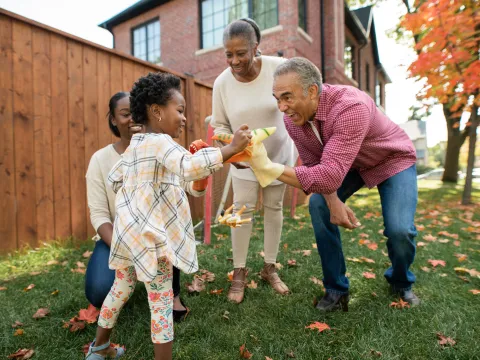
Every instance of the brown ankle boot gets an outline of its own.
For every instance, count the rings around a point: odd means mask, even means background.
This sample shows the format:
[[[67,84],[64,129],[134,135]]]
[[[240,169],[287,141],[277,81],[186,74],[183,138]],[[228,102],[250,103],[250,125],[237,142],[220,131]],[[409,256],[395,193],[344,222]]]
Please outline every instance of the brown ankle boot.
[[[243,301],[246,284],[246,280],[247,272],[246,268],[235,268],[233,275],[232,284],[229,290],[228,295],[228,299],[232,302],[239,304]]]
[[[279,277],[276,269],[275,264],[270,264],[264,263],[264,267],[260,274],[261,278],[266,281],[269,282],[273,289],[277,292],[282,295],[285,295],[289,294],[289,289]]]

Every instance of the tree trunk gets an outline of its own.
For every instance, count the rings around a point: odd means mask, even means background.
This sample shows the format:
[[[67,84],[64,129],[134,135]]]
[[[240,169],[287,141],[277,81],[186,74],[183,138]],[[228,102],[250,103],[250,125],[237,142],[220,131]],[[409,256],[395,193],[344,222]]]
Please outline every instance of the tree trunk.
[[[464,189],[462,199],[462,205],[466,205],[471,204],[472,180],[472,175],[475,159],[475,151],[477,136],[477,127],[479,126],[480,118],[478,115],[478,107],[474,106],[472,110],[472,114],[470,120],[471,123],[469,131],[469,145],[467,165],[467,170]]]
[[[460,148],[463,144],[466,138],[466,133],[460,131],[458,125],[461,118],[452,116],[452,112],[450,110],[449,102],[443,105],[443,111],[447,123],[448,137],[445,161],[444,171],[442,179],[443,182],[451,182],[456,183],[458,178]]]

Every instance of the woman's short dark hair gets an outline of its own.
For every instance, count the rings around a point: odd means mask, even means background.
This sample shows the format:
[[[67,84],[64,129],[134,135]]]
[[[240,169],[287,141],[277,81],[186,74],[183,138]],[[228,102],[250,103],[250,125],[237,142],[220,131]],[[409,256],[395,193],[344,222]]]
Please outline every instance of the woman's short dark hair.
[[[150,73],[147,75],[138,79],[135,83],[130,93],[130,106],[133,119],[135,123],[143,124],[147,124],[147,106],[154,104],[165,106],[172,97],[175,91],[181,92],[181,83],[180,78],[172,74],[159,72],[157,73]]]
[[[255,43],[260,44],[261,38],[261,32],[259,27],[257,23],[253,19],[247,18],[242,18],[231,23],[225,28],[223,36],[223,41],[225,45],[226,41],[236,37],[242,37],[250,43],[248,44],[252,47],[255,46]],[[256,56],[260,56],[262,52],[258,51],[257,52]]]
[[[114,111],[117,106],[118,102],[119,101],[124,98],[129,96],[129,92],[118,92],[110,98],[109,103],[109,110],[107,114],[108,121],[109,127],[111,131],[115,136],[119,137],[121,136],[117,126],[113,125],[112,120],[114,117]]]

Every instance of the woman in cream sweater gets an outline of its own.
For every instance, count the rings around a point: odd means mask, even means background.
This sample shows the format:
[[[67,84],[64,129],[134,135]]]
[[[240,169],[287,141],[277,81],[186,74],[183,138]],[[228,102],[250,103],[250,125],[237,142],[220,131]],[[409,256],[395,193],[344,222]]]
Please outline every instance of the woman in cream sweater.
[[[232,22],[225,29],[223,39],[226,58],[229,67],[222,72],[214,82],[212,125],[215,129],[215,134],[226,133],[230,134],[242,124],[247,124],[251,129],[275,126],[277,131],[264,142],[268,155],[272,161],[283,164],[294,164],[294,146],[284,126],[283,115],[279,110],[272,94],[273,74],[278,65],[286,59],[260,55],[258,48],[261,38],[259,27],[253,20],[247,18]],[[279,277],[275,267],[281,236],[283,221],[283,199],[286,185],[277,181],[263,189],[264,223],[264,267],[260,275],[280,294],[287,294],[289,290]],[[233,281],[228,294],[229,300],[236,303],[242,302],[246,283],[246,261],[253,224],[246,224],[241,227],[231,229],[234,267]],[[232,172],[234,199],[234,211],[238,210],[245,204],[247,208],[241,218],[250,218],[256,206],[259,184],[251,169],[244,167],[240,164],[233,164]]]
[[[85,290],[87,299],[96,307],[100,307],[114,282],[115,271],[109,269],[109,259],[115,213],[115,194],[107,183],[107,178],[110,171],[130,144],[131,137],[135,134],[143,131],[143,126],[133,122],[130,110],[129,92],[119,92],[110,98],[108,118],[110,129],[114,135],[120,138],[116,143],[108,145],[94,153],[90,161],[86,176],[88,205],[90,210],[91,223],[98,234],[93,238],[96,242],[94,250],[87,267]],[[174,306],[173,316],[175,321],[180,321],[186,316],[187,310],[179,296],[180,292],[180,271],[174,267],[173,276]],[[200,191],[194,195],[200,196],[205,193]]]

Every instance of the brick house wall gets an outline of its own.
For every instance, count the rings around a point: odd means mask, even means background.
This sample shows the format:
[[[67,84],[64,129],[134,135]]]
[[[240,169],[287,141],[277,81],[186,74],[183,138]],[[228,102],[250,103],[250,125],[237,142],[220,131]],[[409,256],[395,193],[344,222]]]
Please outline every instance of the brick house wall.
[[[173,0],[111,28],[115,41],[115,49],[132,55],[132,29],[154,19],[160,19],[161,41],[161,65],[182,73],[189,73],[206,83],[213,84],[214,80],[227,66],[222,45],[205,49],[200,49],[200,0]],[[343,84],[359,87],[375,98],[376,69],[371,34],[368,43],[362,47],[345,24],[345,0],[324,0],[324,67],[324,81],[333,84]],[[298,0],[278,0],[279,25],[262,31],[262,40],[259,47],[264,55],[276,56],[280,50],[287,59],[296,56],[306,57],[322,70],[321,18],[320,0],[307,0],[307,32],[298,27]],[[354,75],[352,80],[345,73],[344,57],[345,37],[354,45],[353,59]],[[380,74],[378,78],[382,83],[381,90],[382,104],[385,104],[385,78]],[[366,64],[369,64],[370,89],[366,89]]]
[[[132,53],[131,44],[131,29],[156,18],[160,19],[161,37],[161,65],[176,71],[194,74],[196,78],[212,84],[215,78],[227,67],[222,46],[206,49],[200,49],[199,0],[176,0],[162,5],[114,27],[112,31],[115,41],[115,49],[130,54]],[[271,55],[276,56],[278,51],[282,51],[285,57],[303,56],[308,58],[321,68],[320,43],[320,6],[318,0],[308,0],[307,4],[308,12],[307,23],[309,35],[298,28],[298,7],[297,0],[278,0],[279,25],[273,28],[264,30],[262,34],[262,40],[259,47],[264,55]]]

